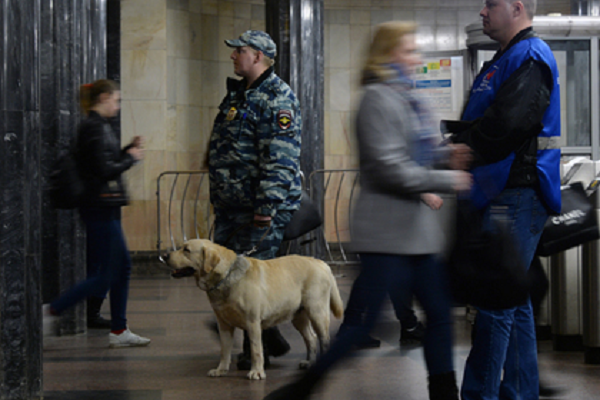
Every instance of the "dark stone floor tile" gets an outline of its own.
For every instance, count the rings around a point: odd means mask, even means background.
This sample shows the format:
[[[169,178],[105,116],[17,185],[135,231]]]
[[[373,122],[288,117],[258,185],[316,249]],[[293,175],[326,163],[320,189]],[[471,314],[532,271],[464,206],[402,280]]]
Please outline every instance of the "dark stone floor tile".
[[[162,400],[162,392],[157,390],[135,390],[131,391],[121,390],[104,390],[100,391],[60,391],[44,392],[44,400]]]
[[[280,326],[282,333],[291,344],[291,352],[282,357],[271,359],[271,367],[266,371],[267,379],[259,382],[247,380],[247,371],[237,371],[234,362],[228,375],[220,378],[209,378],[206,373],[219,364],[220,346],[217,336],[206,326],[215,319],[206,294],[198,289],[193,281],[165,279],[132,279],[131,299],[159,299],[155,301],[133,301],[129,303],[128,322],[133,332],[152,338],[152,343],[146,348],[108,349],[108,331],[94,330],[82,335],[46,339],[44,345],[44,378],[45,400],[262,400],[266,394],[299,376],[298,363],[306,355],[302,338],[289,322]],[[381,320],[371,334],[381,340],[381,348],[356,351],[329,373],[326,381],[311,400],[343,399],[348,400],[427,400],[427,378],[422,348],[418,346],[399,346],[400,327],[390,304],[385,304]],[[546,382],[570,389],[562,398],[576,400],[597,398],[600,385],[600,366],[585,365],[582,352],[553,352],[551,341],[539,342],[539,360],[541,376]],[[470,349],[470,326],[463,307],[455,309],[455,364],[458,380],[462,380],[464,365]],[[348,274],[337,281],[343,299],[347,301],[354,274]],[[233,352],[234,356],[241,351],[241,331],[236,330]],[[331,332],[333,338],[342,321],[331,318]],[[101,314],[109,318],[109,302],[105,301]],[[424,319],[422,311],[417,309],[419,318]]]

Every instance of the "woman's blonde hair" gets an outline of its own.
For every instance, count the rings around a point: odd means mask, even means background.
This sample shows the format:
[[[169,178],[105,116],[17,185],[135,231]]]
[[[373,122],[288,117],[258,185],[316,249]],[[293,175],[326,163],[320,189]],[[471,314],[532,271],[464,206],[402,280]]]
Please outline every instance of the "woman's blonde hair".
[[[367,59],[363,68],[362,73],[361,84],[365,84],[376,80],[378,81],[385,80],[398,73],[389,67],[390,59],[393,50],[401,44],[403,38],[407,35],[414,34],[417,28],[417,24],[413,22],[408,22],[393,21],[380,24],[376,27],[376,31],[370,46]]]
[[[113,94],[114,92],[119,90],[119,84],[111,80],[101,79],[103,80],[98,80],[90,84],[85,84],[80,87],[80,105],[83,111],[88,114],[91,108],[96,105],[99,101],[100,95],[104,93]]]

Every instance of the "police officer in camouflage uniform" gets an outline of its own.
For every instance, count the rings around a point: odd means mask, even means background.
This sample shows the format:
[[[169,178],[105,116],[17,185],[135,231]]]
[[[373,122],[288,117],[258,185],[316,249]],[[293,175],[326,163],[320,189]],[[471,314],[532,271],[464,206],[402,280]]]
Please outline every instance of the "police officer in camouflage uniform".
[[[224,41],[228,46],[234,49],[231,55],[234,65],[234,71],[242,80],[227,78],[227,94],[220,105],[210,140],[209,154],[210,197],[215,213],[214,241],[240,254],[257,247],[251,256],[263,260],[274,258],[280,246],[285,228],[300,205],[301,190],[300,167],[301,119],[299,102],[289,86],[274,73],[273,66],[276,53],[276,45],[268,34],[261,31],[252,30],[244,32],[238,39]],[[289,351],[289,346],[276,327],[263,331],[263,344],[266,352],[265,363],[269,362],[267,355],[279,356]],[[250,355],[248,339],[245,334],[244,351],[238,360],[238,369],[250,369]]]

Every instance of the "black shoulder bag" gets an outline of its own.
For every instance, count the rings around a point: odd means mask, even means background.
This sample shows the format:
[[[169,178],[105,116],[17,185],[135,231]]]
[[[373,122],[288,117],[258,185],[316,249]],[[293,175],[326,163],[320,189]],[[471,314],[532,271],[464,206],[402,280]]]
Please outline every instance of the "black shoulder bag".
[[[546,223],[537,248],[537,255],[544,256],[549,256],[600,238],[600,234],[596,212],[581,182],[576,182],[561,187],[561,214],[550,216]]]
[[[321,226],[323,222],[321,215],[316,205],[314,204],[309,195],[305,190],[302,190],[302,194],[300,208],[296,211],[294,213],[290,222],[285,229],[283,240],[286,241],[293,240]]]

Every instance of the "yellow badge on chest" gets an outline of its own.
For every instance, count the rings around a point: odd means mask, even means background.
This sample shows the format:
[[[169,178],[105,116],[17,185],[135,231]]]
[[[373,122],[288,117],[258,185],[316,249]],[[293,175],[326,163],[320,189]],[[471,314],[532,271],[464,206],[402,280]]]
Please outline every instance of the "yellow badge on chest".
[[[226,119],[227,121],[231,121],[234,120],[237,114],[237,110],[235,107],[231,107],[227,114]]]

